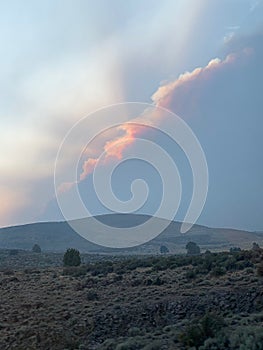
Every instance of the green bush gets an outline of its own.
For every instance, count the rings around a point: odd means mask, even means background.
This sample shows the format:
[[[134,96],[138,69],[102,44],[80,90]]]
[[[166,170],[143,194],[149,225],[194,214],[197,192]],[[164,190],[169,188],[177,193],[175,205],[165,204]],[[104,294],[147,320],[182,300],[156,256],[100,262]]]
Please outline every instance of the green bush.
[[[86,267],[84,266],[65,266],[63,269],[63,275],[73,276],[74,277],[78,277],[86,275],[87,271]]]
[[[32,252],[37,253],[41,253],[41,249],[39,245],[38,244],[34,244],[34,246],[32,248]]]
[[[142,350],[160,350],[162,347],[162,342],[159,340],[152,340],[150,344],[148,344],[142,348],[144,349]]]
[[[19,251],[16,249],[12,249],[10,250],[9,251],[9,255],[12,256],[18,255]]]
[[[237,349],[242,350],[263,350],[263,335],[262,328],[257,326],[258,327],[252,326],[246,327],[239,327],[231,332],[226,334],[220,333],[214,337],[210,337],[205,341],[203,345],[199,347],[199,350],[215,350],[228,349],[233,350]]]
[[[131,327],[128,331],[128,333],[130,337],[134,337],[140,335],[142,332],[140,328],[136,327]]]
[[[81,264],[81,260],[79,251],[78,250],[73,248],[69,248],[65,253],[63,259],[63,265],[66,266],[79,266]]]
[[[239,252],[242,250],[238,247],[231,247],[230,249],[230,253],[234,253]]]
[[[189,325],[184,332],[180,335],[180,339],[183,344],[188,347],[192,347],[194,346],[198,348],[201,344],[202,345],[205,339],[201,329],[200,325],[196,324],[198,325]]]
[[[200,346],[199,350],[215,350],[230,349],[229,345],[229,341],[226,335],[222,334],[221,334],[214,338],[208,338],[204,343],[202,346]]]
[[[169,253],[169,249],[164,245],[163,244],[160,248],[160,253],[163,254]]]
[[[131,337],[124,341],[125,342],[120,343],[116,346],[115,350],[127,350],[142,349],[146,345],[146,341],[140,337],[136,337],[138,336],[134,337]]]
[[[180,335],[180,339],[182,343],[186,346],[191,347],[196,347],[197,349],[204,344],[205,340],[209,338],[217,335],[224,325],[224,320],[219,316],[213,313],[208,313],[200,319],[195,321],[187,326],[186,330]]]
[[[214,313],[208,313],[201,319],[200,323],[202,327],[203,333],[204,333],[206,337],[213,337],[224,325],[224,321],[222,317],[217,315]]]
[[[185,275],[185,276],[188,280],[196,278],[197,275],[195,270],[191,269],[192,270],[188,270]]]
[[[98,295],[94,290],[90,290],[89,292],[88,290],[87,296],[87,300],[91,301],[98,300]]]
[[[216,277],[224,275],[226,272],[226,271],[223,267],[217,266],[213,268],[211,272],[212,275]]]
[[[6,269],[2,270],[3,275],[8,275],[6,276],[10,275],[14,275],[14,271],[13,270],[9,268],[4,268]]]
[[[200,247],[194,242],[188,242],[186,245],[187,255],[196,255],[200,254]]]
[[[102,275],[106,276],[109,273],[113,272],[113,262],[109,261],[105,261],[107,262],[98,262],[94,264],[87,265],[87,269],[90,273],[91,271],[92,276]]]
[[[257,272],[258,276],[262,277],[263,275],[263,262],[262,262],[258,265],[257,270]]]
[[[262,327],[255,327],[251,326],[253,327],[239,327],[235,332],[230,335],[230,349],[250,350],[263,350],[263,336]]]

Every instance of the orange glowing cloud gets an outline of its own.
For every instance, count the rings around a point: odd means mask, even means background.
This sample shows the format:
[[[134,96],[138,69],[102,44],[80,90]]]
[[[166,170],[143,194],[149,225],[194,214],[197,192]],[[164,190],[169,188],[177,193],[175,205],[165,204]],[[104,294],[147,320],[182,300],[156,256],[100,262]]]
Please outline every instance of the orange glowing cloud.
[[[80,180],[84,180],[90,173],[92,173],[98,161],[98,157],[97,159],[93,158],[89,158],[83,163],[82,170],[83,170],[81,174],[80,175]]]
[[[75,183],[70,182],[66,182],[64,183],[63,183],[58,187],[57,192],[59,194],[65,193],[66,192],[70,190],[74,184]]]
[[[108,140],[104,140],[104,144],[102,153],[104,153],[104,159],[103,163],[105,163],[113,158],[120,160],[123,158],[124,151],[134,143],[139,134],[143,133],[146,128],[135,123],[146,123],[147,125],[151,125],[151,121],[159,121],[161,124],[162,118],[162,111],[157,109],[155,110],[151,110],[148,114],[147,112],[139,116],[128,123],[123,124],[117,128],[117,131],[125,133]],[[224,65],[232,63],[236,57],[235,55],[230,55],[223,61],[217,58],[212,60],[204,67],[195,68],[192,72],[187,72],[181,75],[174,81],[160,87],[158,89],[152,96],[152,100],[156,107],[160,107],[169,108],[172,97],[175,90],[192,82],[201,77],[205,79],[215,70]],[[92,173],[99,160],[99,157],[95,158],[89,153],[90,157],[83,163],[82,172],[80,175],[80,180],[84,180],[88,175]],[[98,153],[96,149],[96,154]]]
[[[114,131],[115,135],[111,130],[107,137],[100,135],[103,142],[99,145],[102,152],[98,152],[97,148],[89,148],[88,152],[84,152],[84,154],[88,155],[88,159],[84,161],[82,168],[82,172],[80,175],[80,181],[84,179],[93,172],[95,167],[98,163],[99,159],[99,154],[103,154],[103,159],[101,164],[105,164],[113,159],[121,160],[125,151],[129,146],[133,145],[139,135],[147,131],[147,128],[138,124],[143,123],[150,126],[152,121],[161,123],[163,119],[162,109],[157,109],[155,110],[146,111],[141,115],[127,123],[121,125]],[[210,60],[208,64],[204,67],[199,67],[190,72],[186,72],[180,75],[176,80],[159,87],[156,92],[152,95],[152,99],[153,103],[156,107],[171,108],[171,104],[175,91],[183,87],[187,89],[192,86],[196,80],[204,82],[213,77],[213,74],[221,69],[234,63],[241,55],[245,56],[251,54],[251,49],[246,49],[238,54],[229,54],[223,61],[218,58]],[[71,188],[66,183],[64,188]]]
[[[107,141],[105,145],[104,150],[106,152],[107,156],[114,157],[120,160],[123,156],[123,153],[128,146],[132,145],[138,135],[142,132],[142,128],[138,125],[130,123],[128,123],[120,126],[118,129],[124,131],[124,135],[110,141]]]
[[[130,123],[125,123],[127,124],[123,124],[117,128],[117,131],[121,131],[125,133],[120,136],[116,137],[112,140],[106,141],[103,147],[104,159],[104,164],[108,161],[113,158],[120,160],[123,158],[123,152],[131,145],[135,142],[137,136],[142,132],[142,128],[138,125]],[[92,173],[99,160],[99,156],[98,158],[88,158],[88,160],[84,161],[82,168],[82,172],[80,175],[80,180],[84,180],[88,175]]]

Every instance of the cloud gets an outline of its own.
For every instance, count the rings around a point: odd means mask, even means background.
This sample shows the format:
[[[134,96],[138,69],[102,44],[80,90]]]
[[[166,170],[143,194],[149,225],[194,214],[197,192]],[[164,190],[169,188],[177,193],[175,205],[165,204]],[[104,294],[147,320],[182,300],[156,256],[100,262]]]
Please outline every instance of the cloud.
[[[143,128],[135,124],[127,123],[123,124],[117,128],[116,132],[122,131],[123,135],[115,137],[112,139],[105,141],[101,154],[104,154],[103,160],[103,164],[104,164],[113,159],[121,160],[123,156],[124,151],[135,142],[137,136],[142,132]],[[92,173],[99,160],[99,156],[98,158],[89,158],[83,162],[82,171],[80,175],[80,180],[84,180],[86,177]],[[98,149],[94,152],[98,153]],[[101,138],[104,135],[100,135]]]
[[[261,67],[262,57],[262,35],[258,34],[250,37],[243,37],[237,36],[229,41],[224,48],[228,52],[221,58],[214,58],[204,65],[179,75],[177,79],[164,83],[152,94],[152,104],[166,108],[186,119],[198,137],[207,156],[211,173],[211,184],[206,213],[203,223],[213,226],[218,225],[225,225],[237,227],[249,227],[248,220],[252,223],[255,218],[254,227],[260,227],[262,221],[258,213],[262,207],[262,197],[258,184],[262,182],[262,168],[259,153],[261,149],[262,139],[259,134],[260,132],[262,96],[261,91],[262,71]],[[149,132],[149,128],[135,127],[136,123],[144,122],[150,125],[153,120],[161,123],[166,122],[158,108],[152,114],[147,111],[119,127],[99,135],[82,154],[80,174],[78,181],[80,192],[85,199],[91,213],[100,214],[105,212],[92,191],[92,180],[91,175],[99,160],[100,166],[107,166],[107,162],[121,159],[126,151],[136,146],[136,138]],[[49,207],[48,215],[54,212],[54,201]],[[117,185],[122,195],[124,181]],[[71,185],[65,184],[65,191],[69,193]],[[253,183],[249,180],[253,175]],[[191,182],[187,183],[190,189]]]
[[[177,92],[183,91],[185,95],[199,83],[204,83],[210,79],[212,79],[214,74],[236,63],[236,61],[245,56],[247,56],[253,53],[253,50],[249,48],[244,48],[241,52],[229,54],[224,60],[217,58],[210,60],[206,66],[202,67],[195,68],[192,72],[186,72],[180,75],[176,80],[163,85],[159,87],[157,91],[152,95],[152,100],[156,106],[161,107],[167,108],[171,108],[176,102],[176,96]],[[178,104],[180,104],[180,98],[178,98]]]
[[[13,186],[9,188],[5,186],[0,186],[0,195],[1,199],[0,212],[0,220],[1,226],[6,226],[10,225],[10,223],[15,221],[17,217],[26,207],[30,205],[29,199],[27,195],[27,191],[20,188],[14,188]]]
[[[59,186],[57,190],[58,194],[61,194],[66,192],[70,190],[74,184],[73,182],[67,182],[63,183]]]
[[[74,53],[62,57],[58,56],[53,62],[43,60],[38,66],[28,70],[26,75],[17,73],[17,79],[12,80],[14,74],[10,76],[10,92],[9,85],[4,86],[4,76],[0,84],[0,88],[4,91],[0,111],[0,178],[1,184],[6,183],[9,190],[5,195],[6,204],[2,206],[0,218],[0,227],[12,223],[22,223],[34,220],[37,215],[36,211],[42,208],[44,203],[52,198],[54,194],[53,185],[53,177],[56,154],[66,132],[71,128],[75,121],[104,105],[115,103],[122,99],[121,85],[118,73],[115,47],[110,39],[109,41],[103,43],[89,54],[85,53],[81,55]],[[29,191],[25,197],[30,197],[30,204],[34,198],[34,205],[30,208],[25,199],[20,201],[18,193],[30,187]],[[69,186],[64,184],[59,191],[69,191]],[[71,148],[72,154],[77,147],[77,141]],[[45,186],[45,192],[38,185]],[[24,207],[23,216],[19,211]],[[16,185],[16,191],[12,185],[15,181]],[[4,98],[6,93],[9,98]],[[107,57],[103,54],[107,51]],[[50,194],[48,199],[46,193]]]
[[[104,145],[96,158],[92,157],[91,148],[90,150],[88,159],[84,160],[79,180],[83,180],[92,173],[99,160],[100,154],[103,154],[103,162],[99,165],[104,165],[113,159],[121,160],[125,151],[136,142],[136,139],[139,135],[147,132],[147,128],[137,125],[135,122],[151,124],[151,120],[156,120],[156,117],[161,124],[162,120],[162,111],[157,108],[160,107],[171,109],[175,103],[175,97],[178,90],[183,89],[185,94],[198,82],[205,82],[213,77],[214,74],[228,66],[235,64],[238,59],[253,53],[252,49],[246,48],[240,52],[230,54],[223,60],[216,58],[210,60],[206,66],[196,68],[191,72],[186,72],[180,75],[176,80],[160,86],[152,96],[152,100],[157,109],[148,113],[147,111],[143,114],[118,127],[117,132],[122,131],[122,135],[113,137],[112,133],[109,140],[104,139]],[[94,148],[93,151],[97,154],[99,150]]]
[[[139,123],[151,125],[151,121],[156,120],[160,123],[163,121],[162,108],[171,109],[176,112],[182,102],[186,100],[191,94],[191,90],[194,90],[193,96],[198,96],[198,90],[197,85],[204,84],[213,79],[215,74],[222,73],[225,68],[230,68],[243,58],[251,55],[254,51],[248,47],[244,49],[227,55],[225,59],[215,58],[209,61],[207,65],[203,67],[196,67],[193,71],[182,74],[175,80],[160,86],[152,96],[153,103],[157,108],[148,113],[147,111],[126,123],[121,125],[113,130],[108,130],[98,136],[88,148],[84,151],[82,167],[78,182],[85,180],[88,176],[92,174],[96,166],[107,166],[107,163],[116,160],[121,160],[125,151],[130,147],[135,144],[137,137],[147,132],[147,127],[142,127]],[[58,193],[63,193],[69,191],[77,183],[71,183],[67,182],[60,185],[58,189]]]
[[[84,161],[82,168],[82,173],[80,175],[80,180],[84,180],[86,177],[87,176],[92,173],[98,161],[98,159],[94,158],[88,158],[88,160]]]
[[[0,72],[1,76],[0,87],[2,95],[0,115],[1,131],[0,135],[1,155],[0,171],[1,179],[17,179],[21,188],[31,187],[30,195],[35,201],[29,211],[35,218],[37,209],[47,200],[46,193],[53,193],[53,168],[57,150],[65,134],[77,120],[100,107],[126,100],[146,101],[150,96],[162,78],[177,75],[188,67],[194,67],[213,55],[218,41],[222,35],[214,29],[223,25],[223,34],[227,25],[233,21],[218,15],[212,23],[210,9],[214,7],[217,13],[219,5],[207,5],[207,1],[182,1],[150,4],[145,0],[135,6],[128,2],[118,2],[114,6],[104,1],[91,6],[86,2],[76,7],[67,1],[63,6],[46,3],[34,3],[23,6],[18,2],[15,6],[4,5],[0,15],[0,27],[3,34],[0,40],[5,52],[1,59]],[[114,134],[100,137],[98,144],[87,150],[83,165],[81,180],[91,174],[101,153],[105,151],[105,159],[120,158],[128,147],[132,147],[135,139],[141,131],[127,125]],[[190,73],[175,87],[170,82],[162,92],[168,92],[162,99],[159,91],[160,103],[176,112],[185,99],[187,88],[190,92],[196,82],[206,83],[201,77],[213,72],[210,68],[205,71],[203,67],[197,75]],[[158,114],[141,116],[141,120],[146,120],[150,123],[152,118],[163,119]],[[77,139],[68,157],[75,156],[78,143]],[[66,184],[61,187],[60,191],[69,191],[70,185]],[[219,13],[227,13],[232,15],[230,11],[225,11],[225,4]],[[14,201],[14,213],[16,205],[15,194],[10,196]],[[9,126],[12,133],[9,138]],[[195,90],[193,99],[197,95]]]

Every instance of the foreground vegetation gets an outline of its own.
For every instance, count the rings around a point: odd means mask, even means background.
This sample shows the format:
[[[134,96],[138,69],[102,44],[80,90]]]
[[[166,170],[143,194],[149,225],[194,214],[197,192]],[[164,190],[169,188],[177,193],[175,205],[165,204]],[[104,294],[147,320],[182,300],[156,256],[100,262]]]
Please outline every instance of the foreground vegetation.
[[[33,267],[16,270],[2,268],[0,275],[1,292],[0,349],[111,349],[121,350],[152,349],[244,349],[248,350],[263,349],[263,275],[262,250],[257,248],[249,251],[232,250],[231,252],[215,253],[206,252],[205,254],[193,256],[178,256],[122,257],[93,257],[92,263],[82,256],[82,261],[88,261],[80,266],[63,266],[61,258],[61,265],[42,268]]]

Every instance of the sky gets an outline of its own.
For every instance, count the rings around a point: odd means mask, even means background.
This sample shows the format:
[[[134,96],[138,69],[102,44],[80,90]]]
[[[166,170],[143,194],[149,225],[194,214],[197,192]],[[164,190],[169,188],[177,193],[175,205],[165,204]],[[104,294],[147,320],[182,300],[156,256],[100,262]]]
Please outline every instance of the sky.
[[[144,0],[137,1],[105,0],[89,1],[57,0],[53,1],[11,0],[0,2],[0,139],[0,227],[39,221],[63,220],[55,198],[54,178],[55,163],[58,150],[67,132],[84,117],[90,115],[90,131],[94,126],[103,128],[102,118],[95,111],[115,104],[127,102],[147,103],[153,106],[165,108],[180,116],[193,130],[205,153],[209,174],[209,187],[206,203],[197,223],[215,227],[229,227],[252,230],[263,230],[263,161],[262,157],[263,103],[262,92],[263,70],[263,0],[168,0],[163,2]],[[98,200],[92,184],[92,174],[101,152],[111,152],[109,159],[122,159],[129,150],[136,154],[140,147],[136,138],[141,132],[130,127],[116,130],[100,137],[87,152],[82,154],[78,171],[78,185],[85,204],[94,215],[110,212]],[[139,160],[124,161],[111,181],[117,197],[127,200],[130,195],[130,183],[137,178],[143,177],[150,187],[148,201],[138,212],[154,214],[162,195],[161,176],[150,166]],[[191,198],[192,186],[191,169],[179,147],[166,138],[148,129],[142,132],[143,137],[152,140],[168,152],[176,162],[182,179],[182,202],[175,219],[183,220]],[[69,157],[76,157],[77,140],[71,140]],[[69,164],[64,164],[63,171],[66,175]],[[110,161],[99,166],[106,170]],[[64,195],[70,195],[71,190],[69,185]],[[161,118],[160,125],[166,121]]]

